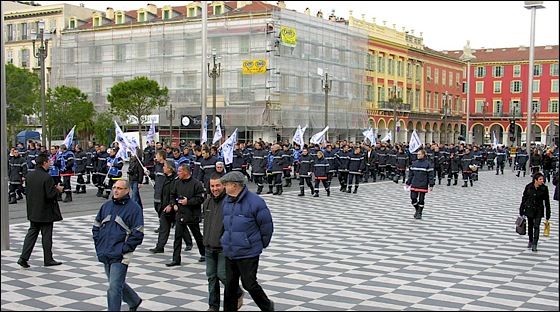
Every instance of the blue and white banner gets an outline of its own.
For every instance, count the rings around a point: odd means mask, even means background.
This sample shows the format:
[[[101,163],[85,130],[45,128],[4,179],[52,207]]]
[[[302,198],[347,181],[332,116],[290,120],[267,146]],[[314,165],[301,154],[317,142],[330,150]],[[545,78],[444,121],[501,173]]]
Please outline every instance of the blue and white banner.
[[[74,134],[74,130],[75,132],[76,125],[73,126],[73,127],[67,135],[64,140],[63,143],[66,147],[68,150],[72,150],[72,145]]]
[[[414,130],[411,137],[409,144],[409,150],[411,153],[416,151],[417,150],[421,147],[422,143],[416,131],[417,130]]]
[[[315,144],[320,144],[326,141],[325,136],[325,135],[329,128],[329,126],[326,126],[321,132],[317,133],[311,137],[310,142],[310,143]]]
[[[222,137],[221,128],[220,124],[218,123],[216,126],[216,127],[212,143],[213,144],[217,142],[219,142]]]
[[[223,154],[225,164],[231,164],[233,161],[233,154],[235,142],[237,141],[238,129],[236,128],[235,130],[229,138],[221,145],[221,149]]]
[[[498,146],[499,144],[499,142],[496,136],[495,131],[493,131],[493,146],[492,146],[495,150]]]
[[[127,151],[130,151],[132,155],[136,155],[136,148],[135,148],[133,143],[131,143],[115,120],[114,122],[115,126],[115,141],[119,143],[119,150],[116,156],[116,157],[120,157],[124,160],[128,159],[128,155]]]
[[[295,132],[294,136],[292,140],[292,142],[294,142],[303,147],[304,144],[303,133],[300,125],[298,125],[298,127]]]
[[[369,128],[363,131],[363,134],[365,138],[369,139],[371,147],[372,145],[373,147],[376,143],[376,141],[373,130],[370,126]]]
[[[147,140],[150,144],[154,139],[155,131],[155,118],[151,118],[151,123],[150,128],[147,134]]]
[[[392,143],[392,134],[390,130],[385,136],[385,137],[381,139],[381,142],[386,142],[391,141]]]

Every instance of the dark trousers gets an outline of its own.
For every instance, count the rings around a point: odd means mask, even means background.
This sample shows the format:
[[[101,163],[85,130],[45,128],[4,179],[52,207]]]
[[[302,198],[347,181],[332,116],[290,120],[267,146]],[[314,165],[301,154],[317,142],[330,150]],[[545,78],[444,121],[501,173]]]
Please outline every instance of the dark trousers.
[[[63,191],[66,192],[70,192],[72,191],[71,186],[71,181],[70,176],[63,176],[62,178],[62,182],[64,189]]]
[[[346,186],[348,183],[348,174],[350,173],[343,171],[338,171],[338,176],[339,182],[342,187],[346,187]]]
[[[226,273],[226,277],[224,299],[224,311],[237,311],[237,304],[239,281],[241,278],[241,282],[244,289],[248,291],[256,305],[260,308],[261,311],[273,311],[273,307],[271,302],[260,285],[257,283],[257,273],[259,262],[259,256],[256,257],[233,260],[225,256]]]
[[[160,226],[159,225],[158,239],[156,245],[156,249],[161,249],[163,250],[168,240],[173,222],[175,222],[175,217],[173,216],[169,216],[164,214],[160,214],[159,222]],[[189,234],[187,229],[186,231],[190,240],[190,232]],[[184,234],[186,233],[181,233]],[[192,240],[191,243],[192,245]]]
[[[194,238],[196,243],[199,251],[200,256],[205,256],[205,248],[203,244],[203,238],[201,233],[199,223],[188,224],[181,222],[175,222],[175,231],[173,257],[173,261],[180,263],[181,262],[182,240],[187,234],[190,238],[189,228]]]
[[[527,228],[527,232],[529,239],[529,241],[536,245],[539,239],[540,230],[540,226],[542,218],[534,218],[528,217]]]
[[[417,206],[423,208],[424,206],[425,194],[427,193],[423,192],[411,191],[410,194],[411,202],[413,206]]]
[[[38,237],[39,232],[41,232],[42,240],[42,244],[45,264],[53,261],[52,247],[53,229],[53,222],[36,222],[30,221],[30,226],[27,234],[25,238],[20,259],[28,262]]]

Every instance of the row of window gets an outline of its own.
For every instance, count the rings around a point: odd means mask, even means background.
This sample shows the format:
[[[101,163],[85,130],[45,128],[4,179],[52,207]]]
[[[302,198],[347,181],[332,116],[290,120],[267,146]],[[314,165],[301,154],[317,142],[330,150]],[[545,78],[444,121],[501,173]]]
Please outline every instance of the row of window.
[[[510,93],[523,93],[523,82],[519,80],[515,80],[510,82]],[[485,81],[477,81],[475,84],[475,94],[484,94],[485,92],[484,88],[485,84]],[[551,84],[550,93],[559,93],[559,79],[552,79]],[[502,81],[493,81],[493,93],[498,94],[502,93]],[[540,83],[542,82],[539,80],[533,80],[533,93],[537,93],[541,92]]]
[[[499,116],[504,113],[503,108],[503,102],[500,100],[495,100],[491,103],[485,101],[485,99],[475,99],[475,113],[479,113],[488,114],[488,116]],[[521,113],[520,106],[521,108],[521,100],[511,100],[509,106],[510,109],[509,112],[510,115],[520,115]],[[548,108],[545,110],[550,113],[559,113],[559,99],[550,99],[548,102]],[[537,99],[534,99],[532,105],[533,103],[533,112],[541,112],[541,101]]]
[[[504,66],[492,66],[492,77],[497,78],[504,77]],[[474,73],[475,78],[486,78],[486,66],[476,66]],[[543,68],[542,64],[535,64],[533,68],[533,74],[535,77],[542,76],[543,72]],[[559,76],[559,64],[555,64],[550,64],[549,72],[550,76]],[[513,69],[513,77],[521,77],[521,65],[512,65]]]
[[[5,25],[5,29],[6,41],[32,40],[32,33],[38,33],[39,25],[39,21],[34,21],[30,22],[26,22],[15,24],[9,24]],[[50,31],[56,29],[56,19],[50,19],[48,25],[44,25],[47,27],[45,31]]]
[[[141,8],[137,10],[136,22],[147,22],[152,19],[157,18],[157,15],[144,8]],[[161,20],[169,20],[180,15],[169,6],[164,6],[162,9],[162,13]],[[194,4],[187,5],[187,17],[199,17],[202,13],[202,8],[197,6]],[[115,25],[122,24],[130,22],[131,18],[121,11],[117,11],[114,16]],[[212,10],[213,15],[220,15],[225,13],[224,7],[224,3],[220,1],[215,1],[212,3],[213,11]],[[94,13],[92,17],[92,25],[95,27],[99,27],[104,25],[103,19],[108,17],[107,16],[103,17],[100,13]],[[75,29],[79,24],[77,18],[71,17],[69,20],[69,29]]]

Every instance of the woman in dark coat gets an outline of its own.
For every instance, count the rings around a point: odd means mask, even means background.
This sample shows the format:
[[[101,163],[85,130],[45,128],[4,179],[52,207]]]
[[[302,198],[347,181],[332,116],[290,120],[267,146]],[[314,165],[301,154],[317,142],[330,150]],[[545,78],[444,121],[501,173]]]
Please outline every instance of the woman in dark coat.
[[[529,238],[529,242],[527,248],[532,248],[532,251],[537,251],[537,246],[539,238],[541,220],[545,215],[545,207],[546,209],[546,220],[550,220],[551,212],[548,187],[544,183],[544,177],[542,173],[538,172],[533,175],[532,182],[525,186],[519,211],[520,216],[526,216],[528,220],[528,228],[527,230]]]

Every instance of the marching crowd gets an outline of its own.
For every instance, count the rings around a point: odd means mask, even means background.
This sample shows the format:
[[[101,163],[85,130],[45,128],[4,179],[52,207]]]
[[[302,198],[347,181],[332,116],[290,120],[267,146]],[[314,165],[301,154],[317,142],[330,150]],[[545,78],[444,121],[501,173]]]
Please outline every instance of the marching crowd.
[[[49,151],[31,140],[25,149],[21,143],[11,149],[9,156],[9,204],[17,203],[26,194],[27,174],[37,169],[36,159],[40,159],[41,168],[51,176],[53,185],[58,191],[51,194],[63,202],[73,201],[72,194],[86,193],[86,184],[93,184],[97,189],[96,196],[108,199],[113,191],[113,197],[103,205],[94,222],[93,236],[99,261],[103,262],[109,281],[108,300],[109,310],[120,308],[123,299],[133,310],[137,309],[142,300],[124,281],[129,260],[127,256],[143,239],[142,201],[139,194],[143,184],[152,184],[154,191],[153,199],[155,211],[159,217],[158,240],[151,253],[162,253],[173,228],[174,233],[172,262],[165,264],[170,267],[181,264],[182,241],[186,243],[186,250],[193,249],[192,234],[200,257],[198,262],[205,262],[209,285],[209,311],[218,311],[220,304],[219,281],[225,285],[224,307],[228,310],[236,310],[242,305],[243,293],[239,280],[261,310],[274,310],[274,304],[266,295],[256,280],[259,255],[269,242],[273,231],[272,218],[266,204],[259,195],[268,189],[267,194],[281,196],[285,188],[290,188],[294,179],[299,187],[299,196],[305,196],[307,188],[314,197],[319,197],[321,185],[327,197],[331,195],[331,182],[335,178],[339,181],[340,192],[357,193],[360,183],[389,179],[396,183],[402,182],[410,191],[411,203],[415,209],[414,218],[422,219],[425,194],[437,184],[456,185],[462,179],[462,187],[473,187],[478,178],[478,172],[487,168],[502,176],[506,166],[513,167],[517,176],[525,176],[527,169],[542,182],[538,186],[552,180],[558,185],[558,146],[508,149],[500,145],[496,147],[467,144],[426,144],[411,152],[408,145],[379,142],[373,145],[343,141],[332,143],[301,145],[289,141],[270,143],[260,140],[245,143],[235,142],[231,163],[226,164],[220,148],[215,145],[198,145],[181,140],[167,145],[157,142],[147,142],[146,147],[130,156],[126,179],[123,178],[124,161],[117,142],[109,147],[89,141],[85,150],[77,144],[72,150],[64,145],[51,147]],[[111,212],[121,206],[128,207],[125,220],[122,212],[117,213],[116,227],[127,231],[103,226],[116,215]],[[114,254],[107,239],[117,239],[124,253]],[[29,267],[27,262],[33,246],[28,247],[18,262],[23,267]],[[256,193],[247,190],[246,181],[256,184]],[[61,264],[53,260],[51,252],[45,263]],[[71,184],[71,176],[77,176],[75,190]],[[247,226],[248,216],[255,219],[253,226]],[[537,233],[531,242],[536,251]],[[121,237],[112,235],[117,232],[127,234]],[[251,242],[241,241],[239,237],[247,237]],[[200,224],[204,218],[204,226],[201,232]]]

